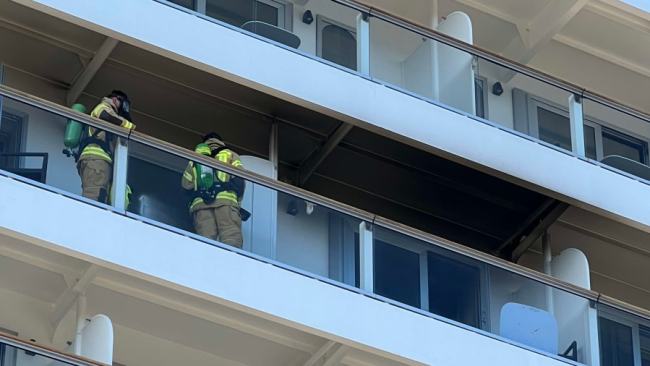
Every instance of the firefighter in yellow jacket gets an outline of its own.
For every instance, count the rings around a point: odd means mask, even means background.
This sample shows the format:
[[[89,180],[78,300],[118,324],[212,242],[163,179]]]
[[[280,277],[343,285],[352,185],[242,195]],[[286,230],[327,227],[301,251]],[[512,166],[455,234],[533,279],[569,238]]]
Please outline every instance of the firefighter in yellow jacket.
[[[112,160],[115,144],[115,138],[111,134],[93,127],[88,126],[84,130],[79,148],[80,153],[77,165],[82,184],[82,196],[104,203],[108,203],[110,186],[112,178]],[[105,97],[91,112],[91,116],[114,124],[130,130],[134,129],[135,125],[131,122],[130,109],[130,102],[127,95],[123,92],[115,90]]]
[[[182,179],[182,187],[186,190],[192,191],[194,196],[190,204],[190,212],[192,216],[196,234],[240,248],[242,247],[243,241],[241,226],[242,221],[240,206],[244,191],[245,183],[242,178],[234,176],[222,171],[215,170],[197,163],[189,162]],[[210,133],[203,137],[203,143],[197,145],[195,152],[203,155],[210,156],[221,162],[237,168],[243,168],[239,155],[227,148],[219,135],[215,133]]]

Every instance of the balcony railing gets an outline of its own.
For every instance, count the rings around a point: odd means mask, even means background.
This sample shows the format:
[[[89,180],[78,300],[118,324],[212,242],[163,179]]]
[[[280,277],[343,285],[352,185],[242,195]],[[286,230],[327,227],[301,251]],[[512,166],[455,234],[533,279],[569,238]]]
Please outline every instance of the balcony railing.
[[[78,366],[107,366],[85,358],[60,352],[56,350],[34,344],[2,333],[0,333],[0,366],[34,366],[39,365],[62,366],[67,366],[71,365]]]
[[[230,250],[394,305],[436,319],[507,341],[512,337],[506,326],[527,311],[540,312],[558,326],[557,338],[550,349],[542,345],[520,345],[555,358],[575,344],[577,362],[595,364],[599,356],[597,343],[600,306],[650,321],[650,312],[535,271],[417,230],[261,175],[222,164],[215,160],[137,132],[130,133],[116,126],[4,86],[0,86],[3,115],[30,116],[30,131],[25,142],[27,149],[49,157],[48,175],[29,175],[39,165],[20,160],[0,171],[3,175],[107,209],[126,217],[142,221],[226,250]],[[181,180],[188,162],[202,165],[246,180],[246,192],[241,205],[253,214],[243,225],[244,239],[243,248],[239,249],[193,233],[188,204],[192,197],[182,193]],[[110,133],[117,140],[113,163],[113,180],[109,204],[102,204],[80,196],[80,183],[73,159],[65,157],[61,152],[65,122],[70,119]],[[600,341],[608,351],[615,345]],[[127,201],[127,184],[133,193]],[[507,307],[508,303],[516,303],[520,308]]]
[[[255,6],[269,7],[265,2],[250,0],[251,12],[234,17],[227,15],[238,11],[230,11],[210,0],[194,1],[156,0],[210,21],[276,44],[287,49],[446,108],[594,164],[648,184],[650,180],[649,131],[650,115],[603,96],[477,47],[470,44],[471,26],[462,16],[456,15],[443,21],[437,30],[427,28],[355,0],[314,0],[305,9],[314,8],[315,27],[303,27],[299,18],[293,19],[292,2],[280,1],[268,12],[255,12]],[[249,27],[251,22],[270,23],[280,34]],[[435,121],[422,121],[435,127]]]

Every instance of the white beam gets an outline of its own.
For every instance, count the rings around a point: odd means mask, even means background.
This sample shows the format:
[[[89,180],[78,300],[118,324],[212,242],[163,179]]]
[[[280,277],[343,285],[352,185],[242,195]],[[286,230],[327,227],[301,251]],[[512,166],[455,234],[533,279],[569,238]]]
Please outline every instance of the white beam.
[[[515,17],[487,5],[486,2],[479,1],[473,0],[455,0],[459,3],[471,7],[484,13],[506,21],[512,24],[516,25],[520,23],[519,19]]]
[[[59,296],[54,305],[50,314],[50,320],[55,329],[57,328],[60,322],[71,308],[74,304],[80,294],[84,293],[88,286],[90,285],[97,275],[99,268],[97,265],[91,264],[73,286],[69,287]]]
[[[336,342],[329,340],[331,341],[328,341],[313,354],[303,365],[304,366],[315,366],[322,358],[328,352],[337,344]]]
[[[110,37],[107,37],[86,67],[76,79],[67,94],[66,99],[67,106],[73,104],[79,97],[108,57],[113,50],[118,45],[118,40]]]
[[[526,64],[532,60],[534,56],[564,28],[587,4],[590,0],[574,0],[572,1],[559,1],[551,2],[539,13],[530,21],[525,23],[520,22],[516,23],[519,33],[519,37],[515,36],[511,41],[502,54],[506,57],[521,63]],[[508,82],[516,74],[513,72],[507,72],[502,76],[501,81]]]
[[[228,314],[222,314],[215,311],[209,311],[187,303],[188,302],[178,301],[165,296],[159,295],[141,288],[137,288],[131,285],[114,281],[103,277],[97,279],[94,283],[94,285],[132,297],[139,299],[176,311],[180,312],[217,324],[231,328],[241,332],[256,336],[287,347],[309,353],[313,353],[317,346],[304,340],[292,336],[282,332],[276,327],[273,330],[268,327],[253,324],[249,321],[234,318]]]
[[[342,122],[337,128],[329,137],[318,151],[311,155],[299,169],[299,186],[303,186],[308,180],[318,167],[344,138],[353,127],[353,125]]]
[[[348,347],[344,345],[339,344],[335,351],[330,355],[326,355],[325,362],[321,365],[324,366],[332,366],[339,365],[345,354],[348,350]]]

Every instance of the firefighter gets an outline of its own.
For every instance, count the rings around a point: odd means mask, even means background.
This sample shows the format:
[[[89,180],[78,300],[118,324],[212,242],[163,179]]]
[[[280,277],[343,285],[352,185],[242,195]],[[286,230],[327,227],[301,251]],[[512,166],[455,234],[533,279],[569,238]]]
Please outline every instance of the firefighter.
[[[82,195],[87,198],[104,203],[108,203],[110,186],[112,178],[112,157],[115,145],[115,138],[111,134],[87,125],[83,132],[79,150],[79,159],[77,165],[82,184]],[[114,90],[101,101],[91,112],[91,116],[122,127],[129,130],[135,129],[135,125],[131,122],[130,109],[130,102],[127,95],[123,91]]]
[[[195,232],[200,235],[238,248],[242,248],[243,240],[241,227],[242,221],[240,206],[246,184],[242,178],[234,176],[222,171],[215,170],[198,163],[189,162],[182,179],[182,187],[186,190],[193,192],[193,198],[190,204],[190,212],[192,216]],[[195,147],[195,152],[211,157],[223,163],[238,168],[244,168],[237,153],[227,148],[219,134],[213,132],[203,136],[203,142]]]

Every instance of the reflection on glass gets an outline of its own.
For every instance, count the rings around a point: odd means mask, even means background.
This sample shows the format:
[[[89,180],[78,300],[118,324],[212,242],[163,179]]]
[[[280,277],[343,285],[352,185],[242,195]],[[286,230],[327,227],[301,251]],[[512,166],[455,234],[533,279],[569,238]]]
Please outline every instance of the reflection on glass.
[[[324,26],[321,32],[321,57],[327,60],[348,68],[353,70],[357,70],[357,61],[356,40],[353,32],[334,24],[329,24]]]
[[[206,15],[240,28],[245,23],[249,21],[260,21],[277,26],[281,26],[279,23],[281,4],[270,1],[268,3],[264,1],[246,0],[239,0],[235,1],[227,0],[207,0],[206,5]]]
[[[645,327],[640,325],[640,349],[642,366],[650,366],[650,328]]]
[[[537,118],[539,130],[539,137],[541,140],[570,151],[572,150],[570,126],[570,119],[563,115],[553,112],[545,108],[537,107]],[[588,158],[596,159],[596,142],[595,131],[593,127],[584,125],[585,153]]]
[[[603,156],[608,156],[615,155],[622,156],[641,163],[645,163],[645,143],[637,139],[627,136],[615,131],[603,129]]]

